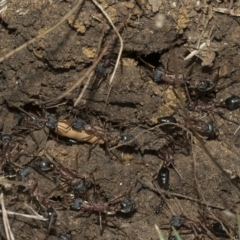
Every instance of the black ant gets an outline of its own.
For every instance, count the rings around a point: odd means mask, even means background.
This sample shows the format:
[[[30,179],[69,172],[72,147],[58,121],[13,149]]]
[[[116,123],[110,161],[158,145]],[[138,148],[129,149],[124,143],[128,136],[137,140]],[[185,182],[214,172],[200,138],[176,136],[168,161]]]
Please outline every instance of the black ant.
[[[13,130],[27,130],[30,134],[32,138],[38,147],[39,147],[39,145],[34,135],[33,136],[33,131],[44,129],[45,133],[48,134],[45,129],[45,127],[49,128],[50,130],[54,130],[56,127],[57,119],[53,116],[46,112],[44,108],[42,106],[42,112],[40,117],[31,113],[31,114],[27,112],[21,108],[18,108],[26,115],[22,117],[21,117],[19,121],[18,126],[14,127]]]
[[[190,119],[190,121],[185,121],[182,125],[186,128],[191,131],[195,131],[200,135],[207,138],[209,140],[215,139],[217,136],[215,131],[214,122],[210,121],[211,122],[206,123],[200,120],[196,120]],[[176,124],[179,124],[176,119],[175,117],[171,116],[165,116],[167,117],[162,117],[158,119],[158,122],[163,123],[170,123],[161,127],[164,131],[168,133],[173,133],[171,132],[179,130],[181,129],[180,124],[179,126]]]
[[[207,92],[211,91],[214,87],[213,82],[207,79],[202,80],[198,79],[197,79],[194,81],[190,81],[190,78],[183,78],[185,77],[181,74],[178,75],[178,79],[176,79],[176,75],[175,74],[171,75],[164,74],[162,71],[157,68],[156,68],[139,57],[140,60],[144,63],[150,68],[152,69],[152,71],[151,78],[157,83],[165,83],[169,85],[173,85],[188,86],[191,88],[197,89],[198,91],[203,92]]]
[[[104,214],[105,218],[105,225],[107,221],[106,217],[110,215],[114,215],[118,212],[124,213],[126,214],[132,212],[136,209],[136,203],[132,200],[129,198],[124,199],[119,201],[119,199],[123,198],[124,194],[123,196],[118,197],[106,203],[94,203],[91,201],[84,201],[83,199],[79,198],[75,198],[71,204],[71,209],[77,211],[82,210],[83,212],[94,213],[99,213],[100,221],[100,233],[102,236],[104,229],[102,225],[102,214]],[[125,235],[126,233],[122,230],[120,231],[123,231]]]
[[[100,63],[99,63],[95,70],[95,71],[97,75],[98,76],[102,78],[106,78],[108,76],[109,72],[109,68],[112,64],[113,66],[113,63],[112,58],[106,58]]]
[[[62,136],[79,141],[82,141],[91,143],[92,145],[89,150],[88,159],[88,161],[91,155],[91,151],[98,145],[96,144],[106,144],[106,150],[108,151],[109,147],[112,146],[116,145],[120,142],[127,143],[125,142],[131,141],[133,137],[129,134],[124,133],[122,134],[118,132],[111,132],[106,129],[101,128],[90,124],[86,124],[85,120],[79,119],[78,118],[72,123],[67,122],[69,121],[58,121],[56,129],[55,128],[56,133]]]
[[[200,234],[202,233],[206,233],[206,229],[203,227],[202,223],[195,221],[187,217],[182,214],[183,215],[177,216],[172,216],[172,217],[170,221],[170,225],[174,227],[178,230],[183,227],[184,228],[196,231],[196,233]]]
[[[57,216],[56,212],[52,207],[49,201],[49,195],[51,194],[46,193],[40,188],[37,180],[30,172],[29,168],[25,166],[21,168],[20,168],[18,173],[26,182],[27,183],[27,187],[26,188],[31,190],[31,194],[45,210],[45,211],[44,215],[53,223],[55,223]]]
[[[92,175],[94,184],[93,185],[93,200],[89,199],[86,201],[79,197],[74,198],[70,206],[70,209],[77,211],[83,211],[81,215],[85,212],[89,213],[90,216],[93,213],[98,213],[99,217],[100,229],[100,235],[102,235],[104,231],[103,225],[102,222],[102,217],[104,217],[104,226],[106,226],[107,222],[107,217],[111,215],[114,215],[119,212],[126,214],[133,212],[136,208],[136,202],[131,199],[130,198],[130,192],[127,194],[125,194],[114,199],[109,201],[106,201],[106,197],[104,196],[105,203],[99,202],[99,198],[102,192],[100,192],[100,195],[97,191],[97,186],[100,187],[100,186],[95,184],[95,180],[93,174]],[[125,234],[126,234],[123,230],[119,229]],[[129,197],[125,198],[123,198],[127,195]],[[115,224],[111,222],[114,226],[116,226]],[[76,216],[75,217],[79,217],[79,214]],[[103,191],[105,195],[106,195],[104,191]]]
[[[37,168],[43,171],[48,171],[52,170],[53,171],[57,174],[60,175],[61,180],[65,182],[66,184],[70,186],[76,191],[80,194],[85,193],[87,189],[91,186],[91,182],[87,180],[84,178],[80,178],[69,169],[61,165],[60,163],[56,164],[52,163],[51,161],[47,159],[38,158],[34,160],[33,163]]]
[[[204,214],[201,214],[199,211],[200,217],[200,221],[195,221],[183,215],[183,214],[179,216],[173,216],[170,222],[170,225],[174,227],[178,230],[182,227],[187,229],[191,229],[195,231],[196,233],[201,234],[206,234],[208,229],[214,236],[219,237],[224,237],[229,238],[229,234],[225,231],[227,230],[229,233],[229,230],[227,226],[217,221],[207,221],[207,220]]]
[[[189,110],[194,111],[200,112],[204,111],[205,112],[212,111],[216,108],[225,108],[229,110],[235,110],[239,108],[240,108],[240,97],[236,96],[237,95],[233,95],[222,101],[218,102],[214,102],[214,101],[202,104],[193,105],[189,105],[188,108]]]
[[[165,190],[168,190],[169,186],[169,182],[170,174],[169,167],[170,165],[174,167],[175,170],[181,178],[182,178],[181,174],[178,172],[174,165],[173,149],[173,145],[169,144],[171,145],[165,146],[160,150],[158,151],[158,155],[163,161],[163,163],[159,171],[157,176],[157,180],[159,187]]]

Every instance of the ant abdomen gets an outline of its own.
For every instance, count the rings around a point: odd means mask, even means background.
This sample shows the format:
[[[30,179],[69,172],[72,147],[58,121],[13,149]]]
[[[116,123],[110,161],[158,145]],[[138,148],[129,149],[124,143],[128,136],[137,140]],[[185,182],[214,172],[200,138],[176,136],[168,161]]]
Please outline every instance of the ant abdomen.
[[[228,110],[235,110],[239,108],[240,106],[240,97],[236,96],[237,95],[232,95],[232,96],[227,98],[225,101],[225,105]]]
[[[161,188],[165,189],[166,191],[169,187],[169,181],[170,173],[168,168],[166,167],[161,167],[158,173],[157,180],[160,187]]]
[[[134,201],[130,199],[125,199],[120,202],[121,210],[119,210],[123,213],[128,213],[132,211],[136,208],[136,204],[135,201]]]

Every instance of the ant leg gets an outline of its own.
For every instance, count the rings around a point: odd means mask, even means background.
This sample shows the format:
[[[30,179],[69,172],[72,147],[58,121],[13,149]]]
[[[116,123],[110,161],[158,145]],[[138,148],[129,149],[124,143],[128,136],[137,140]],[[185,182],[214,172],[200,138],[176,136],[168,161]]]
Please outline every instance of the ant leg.
[[[24,153],[24,150],[17,149],[19,148],[19,144],[16,144],[16,145],[12,150],[10,154],[11,154],[11,158],[13,158],[17,159],[20,155]],[[12,155],[14,152],[15,151],[17,150],[18,151],[14,154],[16,155]]]
[[[184,85],[187,96],[190,106],[192,105],[191,97],[190,96],[186,83]]]
[[[112,204],[113,202],[117,202],[117,200],[118,200],[128,195],[129,194],[124,194],[120,196],[113,199],[108,202],[108,205]]]
[[[91,154],[92,150],[96,147],[100,139],[99,138],[94,142],[92,142],[94,143],[90,146],[88,156],[87,161],[89,161]]]
[[[175,165],[173,163],[172,165],[173,167],[176,172],[179,176],[181,180],[183,179],[182,175],[180,173],[177,169]]]
[[[84,217],[83,215],[87,212],[83,212],[81,213],[80,213],[74,216],[74,218],[81,217],[79,216]],[[88,212],[88,215],[85,217],[89,218],[91,216],[92,212]]]
[[[106,219],[106,226],[108,221],[109,222],[113,225],[113,227],[114,227],[118,229],[119,230],[124,233],[125,236],[127,236],[127,233],[119,227],[113,222],[109,220]],[[107,225],[109,226],[107,227],[112,227],[112,226]]]
[[[33,133],[30,129],[28,129],[31,137],[37,146],[36,150],[38,150],[40,147]]]

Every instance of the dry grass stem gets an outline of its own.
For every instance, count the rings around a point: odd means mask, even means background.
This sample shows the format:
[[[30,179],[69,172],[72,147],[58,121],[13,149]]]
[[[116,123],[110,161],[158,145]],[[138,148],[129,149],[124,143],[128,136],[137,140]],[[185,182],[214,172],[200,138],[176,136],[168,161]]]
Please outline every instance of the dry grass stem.
[[[206,205],[206,203],[208,207],[217,208],[215,209],[225,210],[226,208],[222,206],[219,206],[205,202],[193,198],[182,194],[174,193],[176,192],[167,191],[162,189],[158,189],[149,181],[145,179],[144,180],[138,179],[138,182],[142,184],[143,186],[156,193],[157,194],[169,196],[173,196],[186,199],[192,201],[196,202],[202,205]]]
[[[75,102],[74,105],[74,107],[77,106],[78,102],[79,103],[83,96],[86,90],[89,85],[91,79],[93,75],[93,71],[92,73],[90,73],[87,81],[84,85],[84,86],[79,96]]]
[[[13,240],[15,239],[13,233],[12,233],[8,218],[6,209],[5,208],[4,202],[3,193],[1,193],[0,198],[0,202],[2,210],[2,214],[4,226],[5,231],[7,239],[8,240]]]
[[[79,0],[75,7],[72,8],[58,23],[49,29],[30,40],[14,50],[10,52],[4,56],[0,58],[0,62],[1,62],[8,58],[14,54],[18,52],[26,47],[30,44],[34,42],[38,39],[45,36],[47,34],[54,30],[56,28],[69,18],[73,13],[74,11],[78,9],[78,7],[82,4],[83,0]]]
[[[6,211],[7,214],[12,215],[19,216],[27,218],[39,220],[44,221],[48,221],[48,219],[43,217],[44,216],[38,215],[40,214],[34,215],[24,214],[10,211]],[[0,212],[4,213],[3,212],[3,211],[0,210]]]
[[[41,215],[38,214],[32,207],[25,203],[24,205],[31,210],[34,214],[35,215],[24,214],[10,211],[6,211],[6,213],[10,215],[21,216],[27,218],[39,220],[43,221],[47,221],[50,219],[45,218]],[[4,212],[2,211],[0,210],[0,212]]]

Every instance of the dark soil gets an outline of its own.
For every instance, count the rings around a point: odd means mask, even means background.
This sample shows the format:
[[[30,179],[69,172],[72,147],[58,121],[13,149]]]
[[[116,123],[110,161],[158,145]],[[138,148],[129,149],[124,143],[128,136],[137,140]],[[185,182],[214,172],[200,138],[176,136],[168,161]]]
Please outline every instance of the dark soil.
[[[226,224],[233,239],[237,228],[236,214],[239,210],[239,198],[238,181],[240,174],[239,159],[240,131],[236,131],[240,117],[238,109],[231,112],[226,109],[219,109],[206,113],[189,112],[185,106],[188,100],[185,89],[154,82],[151,77],[152,66],[170,74],[182,74],[192,81],[199,79],[209,79],[218,85],[214,88],[219,90],[212,101],[220,101],[234,94],[239,95],[240,83],[238,78],[240,74],[239,59],[240,26],[237,12],[239,7],[237,1],[233,1],[234,12],[218,13],[217,8],[229,8],[227,1],[192,1],[188,0],[176,1],[143,0],[123,1],[104,0],[100,3],[117,27],[122,22],[125,16],[130,15],[120,32],[124,43],[123,53],[111,89],[109,85],[110,74],[103,78],[95,73],[80,103],[75,108],[73,105],[84,85],[77,88],[61,100],[56,99],[74,84],[94,62],[100,39],[104,36],[101,45],[101,51],[113,37],[114,33],[106,19],[92,1],[83,1],[79,9],[66,21],[52,31],[0,63],[0,89],[1,133],[13,135],[13,147],[17,142],[26,154],[15,161],[20,166],[27,163],[37,156],[43,156],[46,151],[63,165],[76,171],[78,175],[91,179],[93,174],[97,185],[101,187],[100,201],[105,202],[130,192],[130,196],[136,203],[136,210],[130,214],[117,214],[107,218],[108,222],[102,236],[100,236],[99,215],[94,213],[77,216],[78,212],[70,210],[73,193],[72,189],[58,188],[51,194],[50,201],[58,216],[56,223],[51,225],[43,221],[8,215],[12,231],[16,239],[54,239],[62,233],[70,234],[73,239],[158,239],[155,224],[161,229],[166,240],[170,229],[169,223],[172,216],[182,214],[199,222],[199,211]],[[1,24],[0,37],[1,57],[55,25],[78,2],[70,1],[8,1],[7,10],[0,15]],[[48,112],[62,120],[71,120],[77,116],[92,124],[115,132],[130,133],[135,137],[134,143],[124,146],[114,147],[107,152],[107,145],[96,145],[87,161],[91,144],[84,141],[70,146],[66,140],[51,131],[47,134],[47,130],[35,131],[34,135],[39,145],[39,149],[28,132],[22,133],[11,130],[17,125],[22,113],[19,107],[31,114],[40,115],[42,103],[46,107]],[[163,163],[156,153],[171,141],[171,134],[167,135],[157,127],[151,130],[158,122],[158,118],[173,114],[180,123],[186,121],[186,113],[194,119],[206,122],[214,121],[219,137],[210,141],[203,138],[202,142],[220,168],[210,158],[197,139],[193,140],[192,152],[188,153],[189,141],[182,141],[182,146],[178,146],[174,153],[175,166],[182,178],[170,167],[170,192],[183,195],[183,197],[165,195],[166,202],[156,215],[156,209],[162,201],[161,190],[154,187],[156,175]],[[30,214],[25,202],[41,215],[43,210],[34,196],[21,185],[21,181],[15,178],[18,184],[2,184],[1,191],[4,195],[5,208],[9,211]],[[39,186],[47,193],[59,185],[62,181],[51,172],[42,173],[31,168],[31,171],[39,182]],[[119,50],[119,41],[115,41],[109,48],[103,59],[111,58],[114,66]],[[208,44],[189,60],[183,60],[187,55],[203,43]],[[166,17],[162,27],[157,26],[160,14]],[[1,222],[0,233],[1,239],[7,239]],[[193,230],[191,234],[183,234],[184,239],[194,239]],[[89,189],[87,200],[94,198],[93,189]],[[209,233],[205,233],[205,239],[219,238]],[[233,123],[219,116],[217,111],[236,123]],[[196,198],[199,202],[193,201],[184,197]],[[113,66],[109,66],[109,71],[113,71]]]

